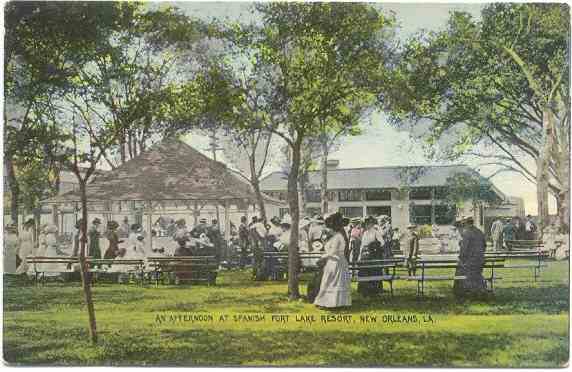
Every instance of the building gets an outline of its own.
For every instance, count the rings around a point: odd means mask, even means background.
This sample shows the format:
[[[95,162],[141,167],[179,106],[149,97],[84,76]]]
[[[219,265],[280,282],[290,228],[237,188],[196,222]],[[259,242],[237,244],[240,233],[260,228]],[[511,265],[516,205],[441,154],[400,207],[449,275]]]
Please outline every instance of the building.
[[[477,207],[469,200],[459,208],[445,203],[448,178],[460,173],[480,176],[476,171],[465,165],[414,167],[379,167],[357,168],[338,168],[339,162],[333,161],[328,163],[328,193],[329,207],[330,211],[339,210],[345,217],[363,217],[369,215],[391,215],[394,227],[404,228],[411,223],[419,225],[451,225],[457,217],[473,216],[477,226],[484,226],[484,218],[487,206],[480,203]],[[261,191],[276,199],[286,201],[287,176],[280,172],[274,172],[261,180]],[[306,194],[307,207],[305,214],[310,216],[320,212],[320,171],[314,171],[309,173],[309,185]],[[269,210],[269,215],[283,215],[289,211],[286,207],[278,210]],[[499,199],[505,200],[505,195],[492,184],[492,189]]]
[[[497,206],[487,209],[486,213],[486,217],[518,217],[525,218],[525,208],[524,199],[519,197],[507,196],[506,200],[501,204]]]

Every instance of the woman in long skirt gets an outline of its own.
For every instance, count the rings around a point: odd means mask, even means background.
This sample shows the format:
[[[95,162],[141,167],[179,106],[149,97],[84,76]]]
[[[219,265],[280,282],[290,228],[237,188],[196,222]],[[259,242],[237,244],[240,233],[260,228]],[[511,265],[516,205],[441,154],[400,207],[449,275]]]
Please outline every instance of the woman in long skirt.
[[[326,227],[332,229],[334,234],[328,241],[325,246],[326,253],[321,258],[325,263],[319,292],[314,302],[315,305],[323,307],[332,308],[346,306],[351,306],[351,276],[349,270],[349,265],[344,255],[345,250],[349,247],[349,242],[344,230],[344,224],[342,215],[337,212],[330,215],[325,218]]]

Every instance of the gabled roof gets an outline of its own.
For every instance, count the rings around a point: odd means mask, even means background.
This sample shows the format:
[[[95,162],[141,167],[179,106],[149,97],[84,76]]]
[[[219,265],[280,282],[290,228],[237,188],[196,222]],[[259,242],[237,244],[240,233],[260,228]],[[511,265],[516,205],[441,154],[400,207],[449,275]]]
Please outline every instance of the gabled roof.
[[[256,201],[255,194],[250,184],[239,178],[222,163],[212,160],[178,139],[171,138],[157,144],[141,154],[117,168],[100,176],[87,186],[87,193],[88,201],[131,200],[149,200],[153,201],[168,200],[247,200],[251,202]],[[77,190],[43,201],[47,203],[56,203],[70,201],[78,201],[80,195]],[[272,203],[277,201],[265,196],[266,200]]]
[[[446,179],[457,173],[464,173],[479,174],[472,167],[462,165],[432,166],[382,167],[350,168],[328,169],[328,190],[367,189],[388,188],[397,189],[405,186],[414,187],[446,186]],[[287,176],[281,172],[273,172],[263,179],[260,184],[261,190],[269,192],[276,191],[283,191],[287,189]],[[321,178],[319,170],[309,172],[309,184],[319,189]],[[504,194],[493,186],[495,192],[504,198]]]

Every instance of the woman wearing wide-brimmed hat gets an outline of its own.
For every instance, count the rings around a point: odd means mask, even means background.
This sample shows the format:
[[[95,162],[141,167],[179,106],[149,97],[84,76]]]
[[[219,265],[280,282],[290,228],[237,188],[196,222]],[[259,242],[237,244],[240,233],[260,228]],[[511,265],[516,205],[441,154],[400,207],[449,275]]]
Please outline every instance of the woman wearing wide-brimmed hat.
[[[331,308],[347,306],[351,306],[351,276],[349,270],[349,265],[344,254],[349,247],[349,241],[344,229],[344,223],[342,215],[338,212],[326,216],[325,221],[326,227],[332,230],[334,234],[327,242],[325,246],[326,253],[321,257],[325,262],[319,292],[314,301],[316,306]]]
[[[381,232],[376,228],[378,221],[374,216],[368,216],[364,221],[365,228],[362,234],[360,253],[357,261],[383,259],[383,254],[384,238]],[[380,282],[376,281],[358,282],[358,292],[364,296],[374,296],[380,292]],[[368,269],[360,269],[358,273],[358,277],[369,276],[375,276],[383,274],[381,270],[366,268]]]
[[[101,235],[99,228],[101,224],[101,220],[99,218],[95,218],[92,222],[92,225],[88,232],[89,244],[89,248],[88,255],[96,259],[101,259],[100,239]]]
[[[119,240],[119,237],[117,231],[119,224],[115,221],[109,221],[107,227],[108,228],[106,236],[108,240],[109,244],[108,248],[105,253],[104,256],[105,259],[113,259],[118,256],[119,243],[123,242],[123,240]]]

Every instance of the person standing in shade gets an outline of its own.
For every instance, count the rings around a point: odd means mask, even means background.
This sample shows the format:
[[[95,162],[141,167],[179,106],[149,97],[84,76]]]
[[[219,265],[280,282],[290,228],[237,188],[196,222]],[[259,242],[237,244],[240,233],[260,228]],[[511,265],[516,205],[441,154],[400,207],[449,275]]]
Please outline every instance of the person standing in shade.
[[[479,229],[474,226],[474,221],[472,217],[468,217],[457,222],[457,226],[461,229],[461,233],[462,239],[460,243],[460,250],[457,267],[455,274],[456,277],[465,277],[465,279],[459,279],[454,281],[454,292],[456,296],[461,297],[468,295],[482,293],[487,288],[482,274],[485,258],[486,241],[485,236]]]
[[[527,215],[525,223],[525,229],[526,233],[525,235],[527,240],[534,240],[536,237],[537,227],[533,220],[531,215]]]
[[[360,254],[361,243],[361,239],[363,232],[362,224],[361,219],[358,218],[353,220],[353,226],[350,232],[350,259],[352,263],[357,262]]]
[[[493,242],[493,249],[494,251],[498,251],[502,250],[503,240],[503,227],[504,229],[503,223],[501,219],[496,219],[491,226],[491,238]]]
[[[99,228],[101,224],[101,220],[99,218],[95,218],[92,223],[92,225],[88,232],[89,243],[88,256],[89,256],[95,259],[101,259],[100,239],[101,235]]]
[[[349,249],[349,240],[345,232],[343,218],[339,212],[337,212],[326,216],[325,223],[327,228],[331,229],[333,235],[327,242],[325,246],[325,253],[320,260],[325,262],[322,275],[319,292],[313,303],[319,307],[332,308],[351,306],[351,276],[349,270],[349,265],[343,253]]]
[[[502,236],[503,242],[505,249],[511,250],[508,242],[514,240],[515,236],[515,228],[511,219],[507,219],[507,223],[506,224],[503,228]]]
[[[407,226],[408,231],[407,246],[408,251],[407,260],[407,264],[408,272],[409,276],[414,276],[416,273],[416,262],[419,256],[419,236],[416,230],[417,225],[411,224]]]
[[[242,268],[247,264],[248,260],[248,255],[250,248],[249,234],[249,230],[247,222],[247,216],[241,216],[241,222],[238,229],[239,241],[240,249],[241,249],[239,266]]]
[[[124,240],[119,240],[119,236],[117,230],[119,226],[118,222],[112,221],[108,221],[108,230],[106,234],[109,243],[108,248],[104,254],[104,259],[114,259],[118,255],[119,244]]]

